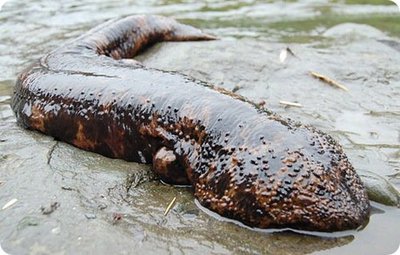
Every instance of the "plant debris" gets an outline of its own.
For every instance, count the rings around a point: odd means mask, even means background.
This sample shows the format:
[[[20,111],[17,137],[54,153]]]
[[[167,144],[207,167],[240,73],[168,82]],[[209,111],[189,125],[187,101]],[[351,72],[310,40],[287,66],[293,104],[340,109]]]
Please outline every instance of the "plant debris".
[[[164,216],[166,216],[169,212],[174,204],[176,200],[176,198],[175,196],[169,204],[164,213]]]
[[[303,107],[302,104],[293,102],[285,101],[281,100],[280,102],[279,100],[279,103],[286,106],[297,107]]]
[[[2,210],[4,210],[10,207],[18,201],[19,200],[15,198],[13,199],[12,199],[8,202],[2,207]]]
[[[320,80],[330,85],[341,89],[347,91],[349,91],[349,89],[345,86],[334,80],[328,77],[323,75],[316,72],[310,71],[311,76]]]
[[[75,190],[71,187],[67,186],[61,186],[61,189],[64,190],[68,191],[72,191]]]
[[[287,48],[281,50],[279,57],[280,62],[283,63],[284,63],[287,58],[288,54],[294,57],[297,57],[289,47],[285,47]]]

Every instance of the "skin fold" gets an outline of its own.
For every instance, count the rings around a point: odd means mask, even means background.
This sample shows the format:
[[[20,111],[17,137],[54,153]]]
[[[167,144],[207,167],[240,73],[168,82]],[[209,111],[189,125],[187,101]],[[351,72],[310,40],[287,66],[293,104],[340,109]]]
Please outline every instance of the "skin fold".
[[[26,128],[39,131],[82,149],[99,153],[108,157],[149,164],[153,164],[154,171],[167,183],[192,185],[196,199],[205,207],[223,216],[237,220],[251,227],[264,228],[289,228],[320,231],[334,231],[357,228],[368,220],[370,205],[363,185],[339,144],[330,136],[312,127],[288,120],[268,111],[259,109],[251,102],[237,95],[176,72],[169,72],[150,68],[132,59],[141,51],[157,42],[168,41],[211,40],[215,38],[189,26],[181,24],[172,19],[159,16],[132,16],[117,20],[112,20],[93,29],[76,39],[53,51],[34,63],[18,76],[12,100],[12,106],[19,124]]]

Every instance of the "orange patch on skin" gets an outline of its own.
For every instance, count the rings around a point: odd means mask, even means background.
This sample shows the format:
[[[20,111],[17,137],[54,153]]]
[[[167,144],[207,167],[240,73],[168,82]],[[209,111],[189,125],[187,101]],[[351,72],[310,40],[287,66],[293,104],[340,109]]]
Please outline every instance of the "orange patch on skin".
[[[31,123],[30,124],[32,128],[38,130],[42,132],[45,132],[45,115],[40,108],[34,105],[33,105],[31,110],[31,114],[30,119]]]
[[[78,122],[78,128],[75,139],[74,139],[72,143],[76,146],[80,148],[86,149],[86,150],[95,148],[96,143],[87,138],[87,137],[85,134],[85,129],[81,122]]]

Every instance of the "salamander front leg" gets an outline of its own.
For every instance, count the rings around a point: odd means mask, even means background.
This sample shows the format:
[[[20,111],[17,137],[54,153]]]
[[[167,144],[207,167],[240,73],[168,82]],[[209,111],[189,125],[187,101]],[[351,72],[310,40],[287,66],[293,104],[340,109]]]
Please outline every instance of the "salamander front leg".
[[[161,180],[169,184],[180,185],[186,185],[190,184],[187,175],[185,171],[177,159],[176,155],[173,151],[166,148],[167,147],[162,147],[153,157],[153,171],[160,176]]]

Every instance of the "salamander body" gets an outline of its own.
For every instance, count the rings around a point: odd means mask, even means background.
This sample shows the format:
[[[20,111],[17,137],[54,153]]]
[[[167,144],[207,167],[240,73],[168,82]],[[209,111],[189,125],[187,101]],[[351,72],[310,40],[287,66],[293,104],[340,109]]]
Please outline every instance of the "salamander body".
[[[237,220],[251,227],[264,228],[290,228],[306,230],[333,231],[355,228],[365,223],[369,215],[369,202],[364,187],[341,147],[332,137],[312,127],[293,122],[268,111],[261,110],[253,103],[237,95],[181,74],[149,68],[133,59],[140,51],[157,42],[168,41],[210,40],[214,38],[192,27],[178,23],[172,19],[158,16],[131,16],[123,19],[110,21],[91,30],[85,34],[49,53],[19,74],[12,99],[12,107],[20,124],[29,129],[36,130],[82,149],[99,153],[108,157],[143,163],[153,164],[153,169],[164,181],[175,184],[192,184],[195,198],[205,207],[223,216]]]

